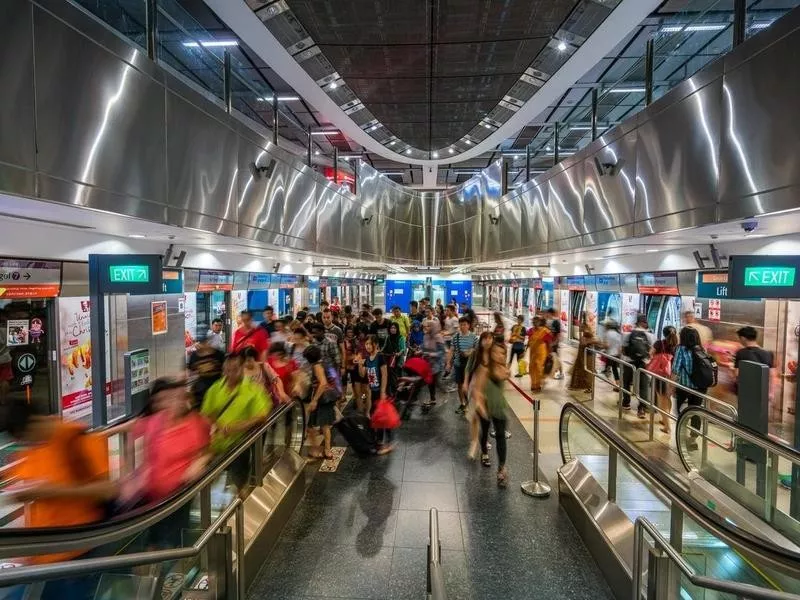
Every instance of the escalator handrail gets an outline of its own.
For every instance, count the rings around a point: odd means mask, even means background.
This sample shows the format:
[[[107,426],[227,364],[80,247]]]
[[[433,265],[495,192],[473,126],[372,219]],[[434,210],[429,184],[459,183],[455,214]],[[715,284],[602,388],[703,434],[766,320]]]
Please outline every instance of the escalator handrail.
[[[670,502],[680,507],[685,514],[724,542],[735,548],[742,548],[766,561],[790,570],[800,573],[800,553],[783,548],[739,528],[687,494],[685,489],[664,471],[637,450],[591,411],[582,405],[572,402],[566,402],[562,408],[559,426],[559,440],[562,458],[565,464],[569,462],[564,453],[564,438],[568,429],[568,416],[573,413],[585,423],[588,427],[647,477],[661,495],[666,496]]]
[[[697,468],[689,463],[684,455],[683,448],[678,437],[685,426],[687,419],[696,416],[721,427],[736,437],[760,447],[765,450],[785,459],[795,465],[800,466],[800,451],[787,445],[775,441],[754,430],[739,423],[722,418],[718,414],[701,407],[688,407],[681,412],[678,418],[676,428],[676,443],[681,461],[688,472]]]
[[[0,552],[7,556],[10,551],[18,552],[18,557],[45,552],[49,553],[93,547],[116,541],[135,534],[165,518],[189,502],[205,487],[212,483],[242,454],[247,451],[282,418],[296,409],[303,410],[299,401],[279,406],[273,411],[265,423],[256,427],[246,434],[244,439],[226,454],[213,462],[207,469],[205,474],[194,482],[182,487],[169,497],[156,504],[149,505],[112,519],[78,526],[47,528],[4,528],[0,530]]]

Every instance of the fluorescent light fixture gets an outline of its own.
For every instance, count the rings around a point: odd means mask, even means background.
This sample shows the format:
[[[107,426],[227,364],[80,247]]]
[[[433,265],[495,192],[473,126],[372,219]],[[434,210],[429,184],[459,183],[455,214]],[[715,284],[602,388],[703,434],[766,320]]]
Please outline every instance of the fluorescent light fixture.
[[[591,126],[589,125],[573,125],[569,128],[574,131],[587,131],[591,130]],[[598,128],[600,128],[599,124],[598,123]]]
[[[759,30],[764,29],[769,27],[773,24],[773,20],[769,22],[756,22],[751,24],[749,28]]]
[[[645,253],[653,253],[658,252],[661,250],[659,249],[646,249]]]
[[[575,154],[575,151],[560,150],[559,153],[559,157],[570,156]],[[549,156],[555,156],[555,152],[550,152],[545,155]]]
[[[280,94],[277,98],[278,102],[298,101],[301,99],[297,96],[280,96]],[[263,102],[272,102],[272,97],[258,97],[256,101]]]
[[[730,25],[727,23],[708,23],[704,24],[678,25],[669,25],[662,27],[660,31],[664,33],[693,32],[701,32],[720,31],[725,29]]]
[[[455,151],[452,147],[448,149],[449,154],[453,155]]]
[[[432,153],[432,157],[435,158],[439,158],[439,153],[435,151]]]
[[[407,148],[405,152],[408,156],[409,155],[412,153],[412,149],[411,148]]]
[[[312,131],[311,134],[312,136],[317,135],[334,135],[340,133],[338,129],[329,129],[331,130]]]
[[[190,48],[197,48],[201,46],[205,48],[226,47],[233,47],[238,46],[238,41],[234,40],[213,40],[211,41],[202,41],[198,43],[197,41],[184,42],[183,45]]]
[[[612,88],[608,90],[608,93],[618,94],[641,93],[645,93],[645,87],[620,87],[618,88]]]
[[[382,174],[386,176],[401,176],[405,174],[402,172],[383,172]]]
[[[146,237],[145,235],[141,234],[129,234],[130,239],[131,238],[142,239]]]
[[[567,45],[564,41],[560,41],[557,46],[558,51],[562,52],[566,51],[568,46]]]

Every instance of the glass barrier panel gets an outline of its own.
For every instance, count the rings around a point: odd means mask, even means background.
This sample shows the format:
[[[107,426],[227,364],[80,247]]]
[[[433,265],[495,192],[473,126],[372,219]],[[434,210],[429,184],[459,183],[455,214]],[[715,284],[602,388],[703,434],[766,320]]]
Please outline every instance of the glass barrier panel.
[[[146,33],[146,0],[72,0],[78,5],[82,7],[145,51],[147,46]]]
[[[608,491],[609,459],[609,446],[603,439],[598,436],[577,416],[573,414],[568,419],[566,434],[562,433],[562,447],[567,460],[577,459],[584,465],[594,478],[604,489]],[[566,447],[563,443],[565,434],[566,436]]]

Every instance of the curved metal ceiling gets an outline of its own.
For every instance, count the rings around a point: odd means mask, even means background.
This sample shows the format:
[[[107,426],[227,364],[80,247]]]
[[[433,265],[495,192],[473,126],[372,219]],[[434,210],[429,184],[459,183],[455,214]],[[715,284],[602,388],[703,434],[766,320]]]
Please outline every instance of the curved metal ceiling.
[[[279,14],[288,10],[288,4],[283,0],[268,2],[249,0],[253,6],[265,6],[258,17],[243,1],[217,0],[204,0],[215,13],[255,52],[301,95],[346,135],[369,151],[398,162],[434,167],[470,159],[492,149],[526,125],[596,63],[598,57],[609,51],[659,4],[658,0],[588,0],[582,2],[604,7],[617,5],[605,20],[584,39],[561,29],[548,43],[549,47],[569,39],[567,50],[556,50],[569,55],[551,75],[529,67],[519,81],[535,81],[532,96],[524,102],[512,98],[519,106],[508,103],[509,94],[496,106],[511,105],[517,110],[506,110],[500,121],[486,117],[476,123],[469,133],[438,153],[412,147],[392,134],[375,117],[364,123],[364,105],[358,97],[339,106],[334,89],[347,84],[336,72],[315,80],[298,60],[298,55],[314,57],[321,52],[312,39],[288,49],[263,23],[264,11],[274,11]],[[331,82],[337,82],[333,90]]]

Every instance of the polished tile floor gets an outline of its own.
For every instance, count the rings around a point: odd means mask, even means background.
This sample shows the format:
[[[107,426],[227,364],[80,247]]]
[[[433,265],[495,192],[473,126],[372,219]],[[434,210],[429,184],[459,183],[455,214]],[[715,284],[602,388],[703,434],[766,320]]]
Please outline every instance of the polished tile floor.
[[[456,414],[452,396],[427,415],[417,413],[397,431],[397,450],[388,456],[360,459],[348,449],[336,473],[315,473],[304,497],[250,591],[250,598],[276,600],[332,598],[349,599],[423,599],[426,592],[426,547],[428,540],[428,509],[438,508],[443,565],[449,599],[599,599],[611,597],[602,576],[564,511],[560,508],[556,494],[542,501],[522,495],[518,484],[531,476],[531,439],[513,411],[510,415],[509,465],[511,482],[507,490],[497,489],[494,470],[467,460],[468,424]]]

